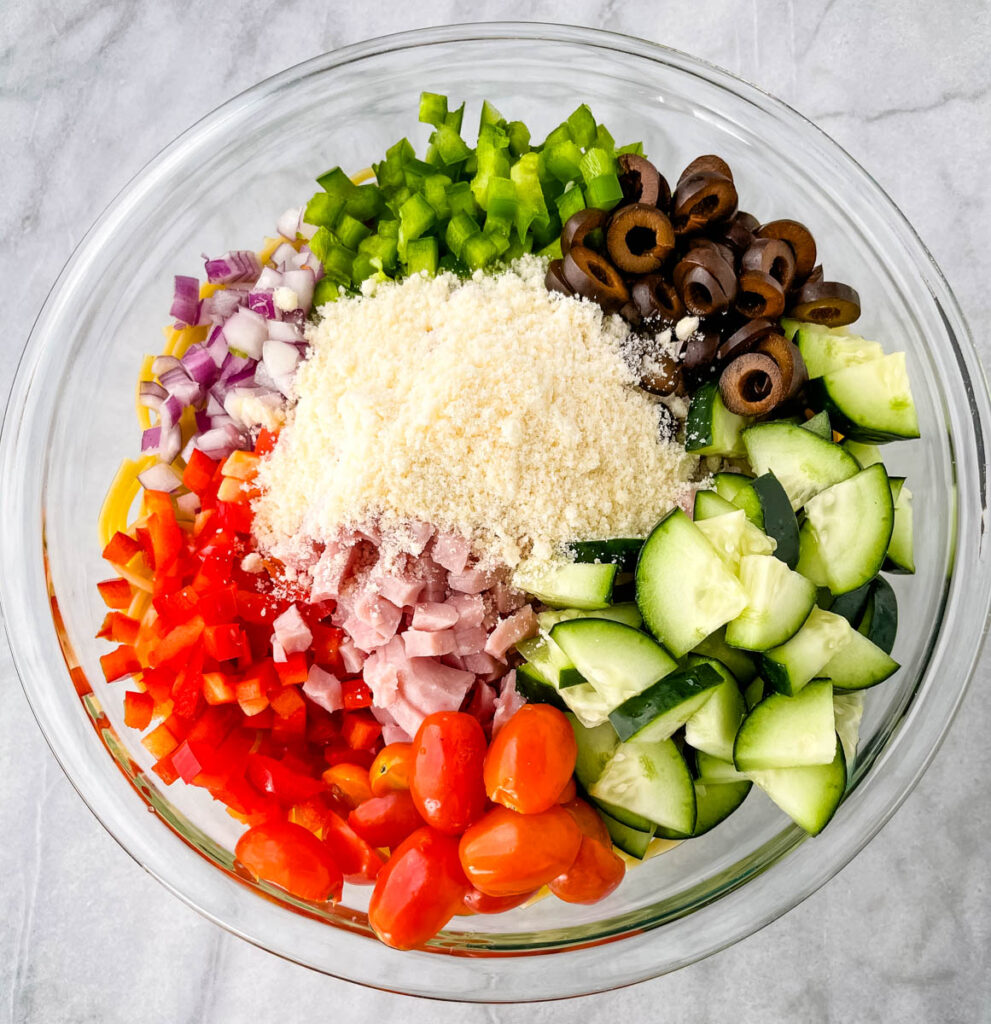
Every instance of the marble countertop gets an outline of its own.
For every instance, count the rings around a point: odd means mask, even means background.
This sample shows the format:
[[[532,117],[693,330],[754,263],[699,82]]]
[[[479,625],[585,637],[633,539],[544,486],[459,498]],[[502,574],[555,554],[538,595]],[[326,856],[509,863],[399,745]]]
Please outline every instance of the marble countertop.
[[[991,133],[991,7],[986,0],[954,0],[951,17],[925,0],[865,4],[856,0],[703,0],[689,4],[576,0],[571,3],[409,0],[401,5],[223,0],[197,5],[184,0],[4,0],[0,34],[0,231],[0,304],[12,318],[0,339],[0,388],[5,393],[30,325],[60,267],[97,213],[144,163],[190,123],[257,80],[319,52],[374,35],[432,24],[504,18],[569,21],[643,36],[697,54],[777,94],[825,128],[873,173],[914,223],[956,290],[986,362],[991,359],[989,270]],[[255,949],[197,916],[132,862],[83,806],[51,756],[20,692],[5,640],[0,640],[0,674],[5,702],[0,724],[0,868],[4,909],[0,924],[0,1022],[228,1023],[258,1019],[447,1022],[655,1019],[746,1022],[991,1021],[991,892],[986,830],[991,819],[991,653],[986,653],[961,714],[923,782],[872,844],[827,886],[784,918],[725,952],[673,975],[613,994],[556,1004],[492,1008],[430,1003],[365,990],[316,975]]]

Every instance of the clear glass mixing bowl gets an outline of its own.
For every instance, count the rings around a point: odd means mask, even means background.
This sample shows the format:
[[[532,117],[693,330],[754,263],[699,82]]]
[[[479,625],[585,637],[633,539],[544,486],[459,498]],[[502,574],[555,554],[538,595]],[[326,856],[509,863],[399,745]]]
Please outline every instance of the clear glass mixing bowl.
[[[434,29],[376,40],[324,55],[268,80],[226,104],[171,145],[125,189],[86,237],[50,294],[26,348],[6,415],[2,451],[2,595],[6,625],[23,686],[49,744],[82,798],[126,850],[181,898],[229,930],[289,959],[356,982],[421,995],[468,1000],[514,1001],[574,995],[628,984],[688,964],[753,932],[797,904],[846,864],[882,826],[926,769],[960,702],[983,636],[991,586],[984,532],[989,412],[986,385],[957,304],[922,243],[878,185],[831,140],[787,106],[701,61],[636,39],[556,26],[498,24]],[[119,459],[139,446],[132,392],[141,354],[159,348],[175,273],[198,273],[201,254],[257,246],[283,209],[309,196],[315,174],[334,164],[359,168],[403,134],[425,135],[415,121],[420,89],[447,93],[474,112],[485,97],[541,134],[584,99],[620,139],[643,139],[650,157],[671,174],[701,152],[718,152],[732,164],[746,207],[762,219],[793,215],[811,225],[828,273],[857,285],[865,311],[858,330],[908,351],[923,440],[887,448],[888,466],[909,477],[916,503],[918,574],[894,580],[901,602],[897,676],[869,694],[852,791],[823,835],[809,840],[758,792],[720,828],[638,867],[606,902],[585,909],[551,900],[503,916],[457,919],[426,951],[396,953],[371,938],[364,912],[369,892],[351,887],[340,907],[316,910],[244,881],[231,871],[236,823],[200,789],[160,786],[134,733],[122,727],[122,687],[102,683],[94,634],[104,612],[94,584],[104,575],[95,529],[100,505]]]

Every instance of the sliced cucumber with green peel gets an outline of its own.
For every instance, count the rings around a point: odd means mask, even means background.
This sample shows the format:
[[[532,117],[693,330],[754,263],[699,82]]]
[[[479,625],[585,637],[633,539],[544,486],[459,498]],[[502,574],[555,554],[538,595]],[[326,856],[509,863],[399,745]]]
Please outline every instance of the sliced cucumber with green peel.
[[[672,740],[644,742],[634,740],[620,745],[589,792],[593,799],[613,805],[663,827],[688,835],[694,830],[697,814],[693,779],[676,744]]]
[[[696,646],[693,653],[714,659],[722,663],[736,679],[740,685],[745,685],[751,682],[757,674],[757,667],[754,658],[745,651],[731,647],[725,642],[725,626],[712,634]]]
[[[610,712],[609,719],[621,740],[660,741],[668,739],[700,709],[723,680],[722,675],[707,662],[701,662],[666,676],[642,692],[624,702]]]
[[[578,685],[559,690],[559,694],[569,710],[574,713],[579,722],[590,729],[608,722],[608,706],[605,701],[589,683],[583,683]]]
[[[837,733],[841,741],[849,776],[855,763],[864,703],[864,694],[857,692],[833,695],[834,711]]]
[[[893,675],[900,666],[890,655],[861,634],[852,626],[847,623],[848,639],[834,656],[822,667],[819,674],[829,679],[836,689],[846,691],[862,690],[878,684]]]
[[[608,563],[615,564],[619,572],[631,572],[635,567],[636,561],[643,544],[643,538],[615,538],[603,540],[573,542],[567,546],[576,563]]]
[[[898,613],[896,596],[888,581],[879,576],[870,583],[870,592],[858,630],[884,652],[890,654],[893,648],[898,624]]]
[[[814,433],[826,440],[833,441],[833,435],[831,423],[827,412],[821,411],[812,416],[807,420],[799,424],[801,427]]]
[[[516,669],[516,690],[529,703],[547,703],[556,707],[560,710],[566,710],[567,706],[561,697],[556,687],[533,665],[529,663],[524,663]]]
[[[789,568],[795,568],[799,555],[799,527],[788,496],[773,473],[768,473],[754,479],[740,489],[732,500],[733,504],[744,510],[750,522],[775,541],[775,556],[787,564]]]
[[[806,521],[801,524],[799,535],[799,561],[794,569],[816,585],[819,589],[828,591],[826,569],[819,547],[818,540],[810,524]],[[830,591],[830,601],[832,596]]]
[[[743,698],[736,681],[720,663],[713,659],[705,661],[722,674],[724,679],[712,692],[708,699],[685,723],[685,742],[697,751],[703,751],[715,757],[725,760],[732,760],[735,737],[746,712]]]
[[[697,780],[711,786],[725,784],[734,784],[747,781],[747,775],[737,770],[732,760],[726,761],[712,756],[703,751],[696,752]]]
[[[767,422],[748,428],[742,435],[751,465],[758,476],[773,473],[787,494],[793,510],[800,508],[813,496],[833,485],[854,475],[860,469],[855,459],[840,446],[796,425],[776,422]]]
[[[860,587],[875,576],[883,564],[891,538],[894,518],[891,492],[884,466],[876,464],[832,486],[809,499],[805,506],[806,519],[802,530],[808,530],[814,540],[829,589],[838,596]]]
[[[869,362],[828,373],[808,383],[807,390],[810,402],[827,410],[836,429],[852,440],[869,443],[882,443],[894,440],[919,437],[919,425],[908,377],[904,352],[898,352]]]
[[[882,455],[877,445],[859,442],[848,439],[844,439],[841,446],[856,459],[861,468],[865,468],[883,461]]]
[[[743,722],[737,735],[734,751],[734,765],[740,772],[750,772],[780,768],[828,764],[833,758],[836,739],[832,686],[828,680],[818,680],[807,685],[798,695],[791,697],[773,693],[752,709]]]
[[[827,610],[844,617],[855,628],[859,623],[866,607],[872,584],[868,583],[832,599]]]
[[[586,682],[580,673],[567,656],[545,633],[516,643],[516,650],[557,690],[578,686]]]
[[[723,561],[727,568],[734,576],[738,576],[740,560],[746,554],[771,554],[775,552],[775,542],[760,529],[750,522],[744,510],[734,507],[733,511],[696,523],[697,527],[709,542]]]
[[[893,503],[893,527],[883,568],[890,572],[902,574],[911,574],[915,572],[913,533],[912,493],[905,485],[905,478],[892,476],[889,480]]]
[[[601,800],[592,799],[597,809],[629,828],[639,831],[653,833],[656,827],[655,823],[641,815],[633,812],[620,805]]]
[[[844,795],[847,781],[846,761],[839,738],[834,735],[834,755],[829,764],[755,771],[747,773],[753,782],[767,794],[773,802],[810,835],[817,835],[832,818]]]
[[[804,327],[814,326],[802,321],[791,318],[782,317],[780,320],[781,330],[787,340],[793,341],[798,330]],[[827,330],[825,327],[821,329]]]
[[[751,478],[740,473],[728,472],[719,472],[714,475],[713,482],[716,493],[731,503],[738,490],[749,482]]]
[[[688,652],[710,634],[740,613],[746,602],[746,596],[741,586],[701,531],[681,509],[673,509],[654,529],[645,544],[638,561],[636,573],[636,600],[646,627],[677,658]]]
[[[550,637],[562,649],[584,678],[600,695],[611,710],[648,688],[677,668],[675,660],[648,635],[625,624],[604,619],[578,618],[559,623],[552,628]]]
[[[699,387],[692,397],[685,425],[686,451],[701,455],[714,455],[732,458],[743,456],[745,451],[741,441],[741,433],[751,422],[748,418],[731,413],[723,403],[718,386],[715,382],[708,382]]]
[[[692,518],[695,522],[712,518],[736,511],[736,506],[712,490],[699,490],[695,495]]]
[[[696,825],[690,836],[659,826],[655,835],[667,839],[681,839],[698,837],[710,831],[737,810],[746,798],[752,787],[751,781],[746,779],[740,782],[712,785],[696,780],[694,784],[697,810]]]
[[[596,610],[562,609],[550,610],[538,613],[537,618],[538,625],[542,632],[549,633],[553,626],[560,622],[582,618],[605,619],[623,623],[638,629],[643,622],[635,602],[624,602]]]
[[[850,625],[840,616],[813,606],[803,625],[794,636],[783,644],[764,652],[761,659],[761,675],[774,690],[783,695],[792,696],[797,694],[819,674],[828,661],[838,653],[849,640]]]
[[[513,583],[519,589],[552,607],[569,608],[588,610],[604,608],[610,603],[617,568],[616,564],[576,563],[566,563],[550,566],[530,563],[521,565],[514,574]]]
[[[586,728],[572,712],[566,714],[575,736],[577,751],[577,756],[574,774],[580,784],[587,790],[598,778],[620,743],[613,727],[608,721],[594,728]]]
[[[826,329],[805,326],[799,328],[794,339],[802,356],[810,380],[850,367],[862,365],[882,358],[884,354],[881,344],[856,336],[836,334]]]
[[[743,693],[744,697],[744,701],[748,711],[752,710],[756,705],[762,701],[769,691],[767,686],[763,679],[758,676],[746,687]]]
[[[739,579],[747,595],[747,604],[739,616],[727,624],[725,638],[729,645],[757,652],[762,652],[782,645],[799,631],[814,606],[817,593],[815,585],[774,556],[768,555],[745,555],[740,562]]]
[[[649,831],[642,831],[631,828],[600,809],[599,812],[614,845],[623,852],[639,860],[643,859],[654,836],[654,829],[652,825]]]

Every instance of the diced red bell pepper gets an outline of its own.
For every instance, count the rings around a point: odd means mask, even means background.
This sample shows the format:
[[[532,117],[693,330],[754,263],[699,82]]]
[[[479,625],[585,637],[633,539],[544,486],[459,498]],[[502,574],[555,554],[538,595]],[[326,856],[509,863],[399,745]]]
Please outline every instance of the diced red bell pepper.
[[[136,692],[128,691],[124,697],[124,723],[129,727],[142,731],[150,725],[153,715],[155,702],[151,695],[146,692]]]
[[[187,586],[175,591],[155,596],[152,601],[153,605],[160,616],[171,626],[184,622],[194,614],[198,606],[199,596],[197,591],[191,586]]]
[[[270,698],[270,703],[276,714],[281,718],[287,718],[300,710],[305,709],[305,702],[299,691],[298,687],[294,685],[284,687]]]
[[[205,626],[203,618],[197,615],[186,622],[176,626],[167,633],[156,647],[152,649],[149,655],[149,663],[153,668],[162,665],[179,666],[190,650],[200,639]]]
[[[133,646],[138,639],[140,623],[136,620],[120,612],[111,612],[110,617],[110,638],[116,642]]]
[[[199,593],[198,610],[203,616],[206,623],[210,625],[233,622],[237,616],[237,608],[236,587],[232,584],[225,586],[221,586]]]
[[[149,516],[147,522],[153,553],[153,564],[156,570],[168,569],[176,560],[183,547],[183,534],[176,520],[171,508],[168,513],[156,512]]]
[[[214,476],[220,464],[206,455],[198,449],[193,448],[183,474],[183,484],[191,491],[199,495],[206,493],[210,488]]]
[[[208,672],[203,674],[203,694],[207,704],[212,705],[233,704],[237,699],[234,681],[228,676],[220,672]]]
[[[269,454],[274,449],[279,437],[279,430],[271,431],[262,426],[255,443],[254,450],[255,454],[262,457]]]
[[[202,675],[203,657],[202,645],[197,644],[190,652],[185,663],[178,673],[172,691],[175,714],[182,718],[191,719],[199,712],[203,689]]]
[[[171,755],[167,755],[159,760],[152,766],[152,770],[156,773],[165,785],[171,785],[180,777],[173,764]]]
[[[218,508],[219,518],[224,527],[238,534],[248,535],[251,531],[253,518],[250,506],[244,502],[218,501]]]
[[[305,652],[294,652],[288,655],[286,662],[274,662],[275,669],[283,686],[300,685],[306,681],[309,669]]]
[[[237,593],[237,605],[239,617],[247,622],[257,625],[271,626],[274,621],[288,608],[289,602],[272,596],[239,589]]]
[[[191,783],[202,770],[202,765],[194,749],[189,740],[184,740],[171,755],[172,765],[176,773],[184,782]]]
[[[375,757],[374,749],[353,749],[342,743],[331,743],[324,747],[323,755],[326,763],[331,767],[343,765],[353,765],[362,767],[367,771],[371,766]]]
[[[341,730],[342,738],[352,750],[371,748],[382,734],[382,725],[367,711],[344,712]]]
[[[135,539],[123,532],[117,530],[103,550],[103,558],[116,565],[126,566],[131,559],[142,550],[140,543]]]
[[[254,787],[261,792],[276,797],[283,805],[288,806],[304,801],[325,791],[326,787],[322,780],[313,778],[292,770],[276,759],[259,754],[249,754],[247,761],[247,777]]]
[[[149,490],[145,490],[142,497],[144,508],[148,516],[155,514],[174,517],[174,505],[170,494],[162,491]]]
[[[343,629],[316,623],[310,626],[313,637],[311,648],[315,662],[326,667],[336,674],[343,674],[344,668],[339,651],[340,644],[343,638]]]
[[[240,720],[240,714],[232,707],[215,706],[206,708],[199,716],[190,729],[186,738],[195,743],[200,744],[212,751],[216,750],[224,742],[228,735],[238,724]],[[200,756],[201,763],[206,764],[205,757]]]
[[[115,578],[101,581],[97,585],[98,591],[107,606],[112,609],[123,610],[129,607],[133,597],[131,584],[124,578]]]
[[[307,711],[305,705],[284,718],[273,711],[274,717],[271,728],[271,734],[273,739],[288,746],[301,744],[305,740],[307,728]]]
[[[235,659],[249,653],[247,639],[241,627],[236,623],[225,623],[217,625],[206,626],[204,630],[204,643],[207,654],[218,661],[226,661]]]
[[[342,681],[342,691],[344,708],[348,710],[354,710],[371,707],[373,702],[372,691],[361,679]]]
[[[330,851],[334,860],[342,870],[345,880],[353,884],[373,884],[384,863],[380,854],[354,831],[345,819],[330,810],[325,821],[323,841]]]
[[[218,587],[230,584],[233,567],[233,554],[228,550],[217,549],[206,555],[201,564],[192,584],[195,589],[200,592],[212,591]]]
[[[139,672],[142,667],[133,646],[122,644],[114,650],[100,657],[101,667],[108,683],[113,682],[126,676]]]
[[[170,754],[178,745],[178,741],[168,727],[167,723],[162,723],[141,739],[142,744],[156,760],[160,760]]]
[[[155,703],[160,703],[170,698],[176,674],[167,668],[144,668],[141,674],[141,678],[147,693],[151,695]]]

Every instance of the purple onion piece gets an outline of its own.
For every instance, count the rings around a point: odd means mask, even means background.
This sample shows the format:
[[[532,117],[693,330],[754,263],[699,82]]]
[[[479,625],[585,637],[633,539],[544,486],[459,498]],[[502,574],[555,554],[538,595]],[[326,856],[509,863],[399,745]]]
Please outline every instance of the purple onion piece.
[[[198,278],[176,275],[175,281],[174,297],[170,312],[178,328],[184,328],[195,324],[199,321],[200,307]]]

